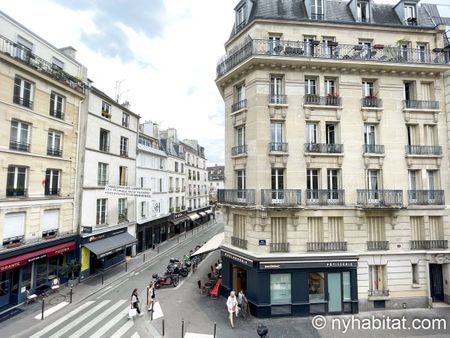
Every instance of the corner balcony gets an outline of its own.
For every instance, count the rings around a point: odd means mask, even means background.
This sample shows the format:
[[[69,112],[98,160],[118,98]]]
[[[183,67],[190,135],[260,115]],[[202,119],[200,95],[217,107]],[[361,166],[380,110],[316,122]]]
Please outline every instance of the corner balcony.
[[[385,153],[385,150],[384,145],[370,144],[364,144],[363,147],[363,153],[366,154],[370,154],[381,155]]]
[[[237,237],[231,236],[231,243],[232,245],[243,249],[247,249],[247,240],[242,239]]]
[[[398,208],[403,206],[402,198],[402,190],[357,190],[357,205],[362,207],[371,208]]]
[[[338,107],[342,106],[342,98],[338,96],[320,96],[313,94],[306,94],[304,97],[304,105],[319,106],[325,106]]]
[[[307,251],[318,252],[341,251],[347,251],[347,242],[307,242]]]
[[[375,97],[365,97],[361,99],[361,107],[366,108],[381,108],[383,107],[383,103],[382,99],[379,99]]]
[[[345,203],[344,194],[344,190],[327,190],[329,189],[318,190],[306,189],[306,205],[311,206],[317,206],[317,205],[321,206],[344,205]]]
[[[403,105],[404,109],[419,110],[425,110],[434,111],[439,110],[439,102],[437,101],[417,100],[403,100]]]
[[[389,250],[389,241],[367,241],[367,250],[371,250],[369,251],[376,250]]]
[[[406,155],[431,156],[441,156],[442,154],[442,146],[436,145],[406,145],[405,148]]]
[[[447,249],[448,247],[448,240],[411,240],[410,242],[410,246],[411,250],[416,250],[421,249],[425,250],[434,249]]]
[[[264,189],[261,192],[261,205],[268,207],[301,207],[301,189],[282,189],[278,190]]]
[[[270,243],[270,252],[289,252],[289,244],[288,242],[286,243]]]
[[[255,206],[255,189],[247,189],[243,190],[233,189],[219,189],[217,193],[217,199],[218,203],[225,204],[237,205],[248,206]]]
[[[444,190],[408,190],[408,201],[409,205],[445,205],[445,197]]]
[[[268,144],[269,152],[270,154],[275,153],[287,153],[288,151],[288,143],[282,142],[271,142]]]
[[[231,148],[231,155],[233,156],[246,155],[247,153],[247,145],[245,144],[246,145],[242,145],[236,146]]]
[[[305,153],[312,153],[331,154],[342,154],[343,152],[343,144],[338,144],[318,143],[305,143],[304,145],[304,149]]]
[[[247,108],[247,100],[245,99],[233,104],[232,107],[232,113],[234,113],[236,112],[244,109]]]
[[[423,52],[413,48],[403,49],[396,46],[387,46],[382,45],[367,47],[358,44],[354,45],[350,44],[340,44],[336,42],[331,45],[317,41],[313,43],[298,41],[292,41],[286,40],[278,41],[276,47],[270,39],[248,39],[239,45],[220,59],[216,69],[217,78],[221,77],[248,59],[254,57],[257,63],[261,58],[272,60],[281,59],[285,60],[291,58],[305,64],[315,61],[319,64],[331,63],[336,65],[346,63],[351,64],[377,64],[384,67],[387,63],[399,70],[397,65],[402,65],[409,66],[413,65],[420,66],[415,68],[437,68],[442,69],[446,64],[445,53],[438,51]]]

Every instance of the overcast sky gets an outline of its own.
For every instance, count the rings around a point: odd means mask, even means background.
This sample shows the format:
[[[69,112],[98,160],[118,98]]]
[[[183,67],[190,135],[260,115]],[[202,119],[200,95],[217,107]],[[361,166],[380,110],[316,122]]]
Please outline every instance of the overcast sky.
[[[197,139],[206,149],[206,155],[210,164],[223,164],[224,104],[214,83],[217,60],[224,54],[224,43],[228,39],[234,20],[233,9],[239,0],[25,0],[1,0],[1,9],[9,15],[57,47],[72,46],[77,50],[77,60],[88,67],[88,73],[95,86],[114,97],[116,82],[121,81],[121,101],[129,100],[133,111],[141,115],[142,119],[158,122],[162,128],[175,127],[180,138]],[[432,3],[449,4],[450,0],[425,0]],[[376,3],[394,3],[398,0],[383,0]]]

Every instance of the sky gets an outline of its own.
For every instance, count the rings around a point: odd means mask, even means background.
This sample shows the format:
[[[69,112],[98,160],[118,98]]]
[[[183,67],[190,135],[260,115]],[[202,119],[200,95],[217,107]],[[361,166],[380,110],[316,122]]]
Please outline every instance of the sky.
[[[115,98],[116,84],[120,81],[120,102],[130,101],[132,111],[141,115],[141,122],[151,120],[158,123],[162,129],[170,127],[176,128],[180,139],[197,139],[204,148],[210,165],[224,163],[224,103],[214,82],[217,61],[225,53],[224,45],[230,34],[234,21],[234,8],[240,0],[29,0],[2,0],[0,9],[57,47],[73,46],[77,51],[77,60],[88,68],[88,75],[96,87]],[[450,0],[423,0],[435,4],[450,5]],[[399,0],[378,0],[375,2],[395,4]]]

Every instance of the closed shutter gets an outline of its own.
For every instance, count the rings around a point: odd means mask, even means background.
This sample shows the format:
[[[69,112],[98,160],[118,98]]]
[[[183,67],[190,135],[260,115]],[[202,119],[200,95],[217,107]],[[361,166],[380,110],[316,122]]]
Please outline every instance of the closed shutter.
[[[3,240],[10,238],[24,236],[25,222],[25,212],[22,212],[18,213],[9,213],[5,215],[5,219],[3,233]]]
[[[443,220],[441,216],[431,216],[429,217],[430,231],[430,239],[433,240],[443,240],[444,238]]]
[[[47,231],[56,230],[59,228],[59,210],[57,209],[54,209],[50,210],[45,210],[43,216],[42,230],[43,232]]]
[[[309,238],[309,242],[323,242],[323,222],[321,217],[308,217],[308,224]]]
[[[287,243],[287,218],[285,217],[272,217],[271,220],[271,243]]]
[[[344,237],[343,218],[341,217],[329,217],[328,219],[329,231],[329,241],[332,242],[342,242],[344,241]]]
[[[385,241],[385,232],[384,217],[367,217],[368,235],[368,240],[371,241]]]
[[[424,218],[422,217],[410,217],[411,232],[411,236],[412,240],[424,240],[425,238]]]

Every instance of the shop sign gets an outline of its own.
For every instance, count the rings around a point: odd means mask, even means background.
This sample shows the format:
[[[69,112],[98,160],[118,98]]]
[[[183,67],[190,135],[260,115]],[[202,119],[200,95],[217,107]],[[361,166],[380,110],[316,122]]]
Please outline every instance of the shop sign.
[[[223,255],[228,258],[237,262],[248,266],[253,267],[253,261],[249,259],[243,258],[243,257],[232,254],[225,251],[223,251]]]
[[[334,267],[341,268],[357,268],[357,261],[345,261],[311,262],[291,262],[285,261],[287,262],[260,262],[260,269],[263,270],[284,269],[297,268],[336,268]]]
[[[93,227],[91,226],[83,226],[82,228],[82,232],[85,233],[92,233]]]
[[[266,246],[266,240],[259,240],[259,246]]]
[[[185,216],[185,213],[183,212],[181,213],[172,214],[172,217],[171,218],[175,220],[179,218],[181,218]]]
[[[122,228],[117,230],[103,233],[96,234],[89,237],[83,238],[82,241],[83,244],[87,243],[91,243],[100,240],[110,237],[120,234],[125,233],[127,230],[127,228]]]
[[[106,186],[104,190],[104,194],[117,195],[124,196],[137,197],[150,198],[152,197],[150,188],[133,187],[129,186]]]
[[[41,255],[34,257],[28,259],[28,263],[44,258],[48,257],[47,256],[47,254],[41,254]]]
[[[0,266],[0,272],[6,271],[12,269],[14,269],[21,266],[25,264],[24,261],[16,261],[18,262],[11,263],[6,265]]]

